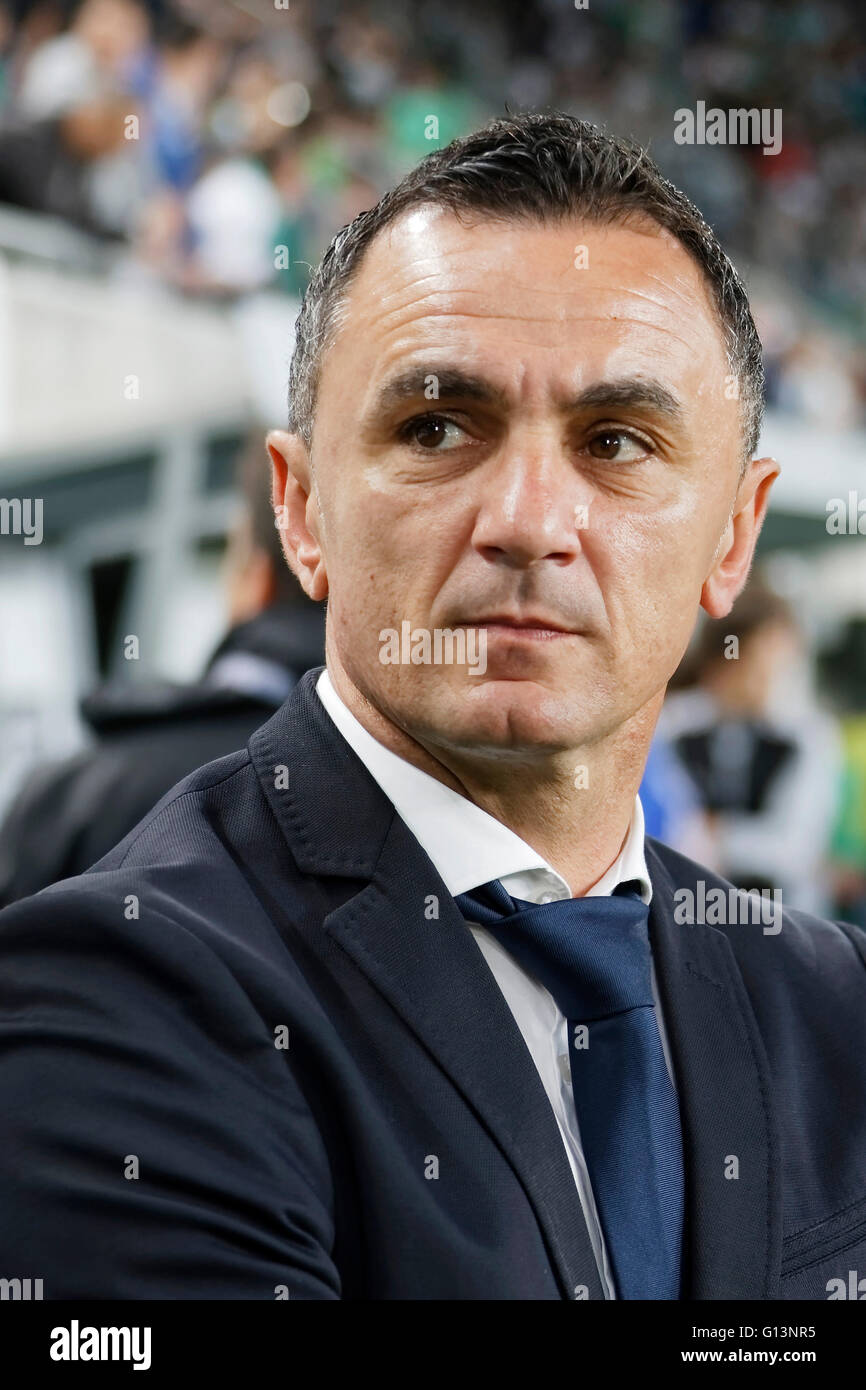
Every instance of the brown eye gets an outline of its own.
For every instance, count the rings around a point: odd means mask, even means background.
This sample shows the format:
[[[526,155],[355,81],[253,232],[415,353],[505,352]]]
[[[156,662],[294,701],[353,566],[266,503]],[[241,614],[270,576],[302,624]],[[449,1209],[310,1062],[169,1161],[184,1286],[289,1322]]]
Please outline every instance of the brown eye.
[[[446,422],[438,417],[433,417],[417,423],[413,428],[413,436],[416,442],[423,448],[435,448],[445,439],[445,432]]]
[[[423,450],[430,452],[446,452],[462,443],[463,431],[454,421],[446,417],[430,415],[411,422],[405,431],[405,436],[414,444]]]
[[[615,459],[620,443],[620,436],[616,433],[611,432],[596,436],[591,442],[590,449],[594,456],[606,459]]]
[[[590,440],[588,450],[593,457],[604,461],[635,462],[653,451],[643,441],[627,432],[614,430],[607,430],[599,433]]]

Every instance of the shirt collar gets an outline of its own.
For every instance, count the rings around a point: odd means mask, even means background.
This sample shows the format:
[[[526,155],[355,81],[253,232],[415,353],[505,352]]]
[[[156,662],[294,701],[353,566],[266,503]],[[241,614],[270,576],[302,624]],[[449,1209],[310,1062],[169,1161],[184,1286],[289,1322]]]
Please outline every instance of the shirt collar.
[[[453,897],[496,879],[513,878],[506,888],[516,897],[529,896],[529,883],[547,886],[550,898],[572,897],[570,887],[557,871],[513,831],[468,799],[385,747],[362,726],[336,691],[326,668],[315,685],[317,694],[336,727],[376,781],[434,865]],[[619,856],[590,890],[586,896],[609,895],[619,883],[637,880],[642,901],[649,903],[652,889],[644,853],[644,818],[640,798],[636,797],[628,832]]]

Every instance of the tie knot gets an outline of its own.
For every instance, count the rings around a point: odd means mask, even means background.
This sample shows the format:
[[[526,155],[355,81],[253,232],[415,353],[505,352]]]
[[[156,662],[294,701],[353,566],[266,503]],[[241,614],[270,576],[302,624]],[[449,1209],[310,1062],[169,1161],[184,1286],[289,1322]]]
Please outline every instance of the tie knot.
[[[486,927],[514,957],[549,990],[566,1019],[586,1022],[637,1008],[653,1006],[647,906],[633,894],[559,900],[538,906],[510,896],[498,881],[455,899],[466,918]]]

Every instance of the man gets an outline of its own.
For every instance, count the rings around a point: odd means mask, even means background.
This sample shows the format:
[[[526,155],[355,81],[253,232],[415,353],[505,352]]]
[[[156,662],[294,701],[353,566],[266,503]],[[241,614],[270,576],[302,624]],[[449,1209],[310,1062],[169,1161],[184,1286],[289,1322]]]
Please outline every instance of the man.
[[[742,285],[699,215],[640,152],[564,115],[505,119],[436,153],[337,237],[308,286],[291,371],[291,429],[268,436],[286,555],[308,596],[328,603],[325,670],[308,674],[244,750],[198,770],[93,870],[6,910],[0,921],[2,1163],[0,1253],[5,1270],[39,1271],[46,1298],[555,1299],[827,1298],[829,1281],[865,1264],[866,961],[855,931],[791,911],[741,920],[744,903],[708,871],[644,837],[637,787],[667,681],[683,654],[699,607],[721,618],[745,582],[777,464],[754,456],[760,420],[761,354]]]
[[[57,880],[83,872],[112,848],[178,780],[201,765],[235,750],[284,700],[304,671],[321,663],[324,643],[323,607],[308,600],[284,562],[263,472],[264,448],[259,435],[248,441],[239,469],[244,508],[229,538],[226,572],[229,629],[212,655],[200,681],[186,685],[154,681],[139,686],[120,681],[98,688],[82,702],[82,714],[96,738],[93,745],[64,760],[39,767],[27,779],[0,826],[0,907],[37,891]]]

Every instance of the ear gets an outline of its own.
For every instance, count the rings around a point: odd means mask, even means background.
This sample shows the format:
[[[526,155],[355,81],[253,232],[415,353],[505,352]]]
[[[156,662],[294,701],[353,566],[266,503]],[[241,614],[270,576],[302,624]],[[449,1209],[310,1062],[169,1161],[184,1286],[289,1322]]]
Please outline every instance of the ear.
[[[781,470],[775,459],[767,457],[751,460],[738,487],[731,516],[716,551],[712,568],[702,587],[700,603],[710,617],[716,619],[727,615],[745,584],[766,512],[771,486]]]
[[[313,486],[309,453],[306,444],[299,435],[280,430],[271,430],[265,440],[273,467],[272,498],[275,514],[275,523],[280,531],[282,547],[289,566],[310,598],[318,602],[328,596],[328,584],[324,556],[320,540],[321,522],[315,490]]]

